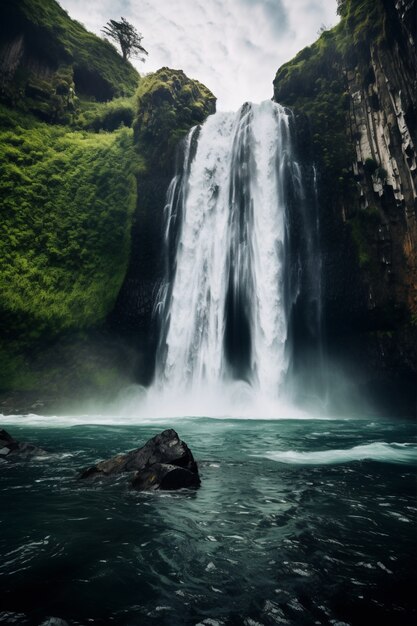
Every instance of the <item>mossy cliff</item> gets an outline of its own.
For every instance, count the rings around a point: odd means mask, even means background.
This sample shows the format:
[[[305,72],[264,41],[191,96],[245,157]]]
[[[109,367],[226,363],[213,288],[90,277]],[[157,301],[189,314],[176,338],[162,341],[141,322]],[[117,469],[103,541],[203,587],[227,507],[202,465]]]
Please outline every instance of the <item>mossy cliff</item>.
[[[130,236],[132,216],[136,200],[136,185],[134,175],[135,153],[130,129],[98,134],[74,131],[66,127],[48,125],[2,108],[0,112],[0,165],[1,245],[0,253],[1,281],[0,325],[1,329],[0,388],[28,387],[39,384],[32,367],[32,355],[64,335],[102,326],[115,301],[126,271],[130,249]]]
[[[154,294],[161,253],[160,231],[166,189],[175,167],[176,147],[190,127],[203,121],[214,108],[215,99],[203,85],[186,77],[182,72],[165,68],[139,82],[138,74],[120,59],[115,50],[74,23],[54,1],[23,0],[17,7],[7,2],[1,9],[12,27],[2,24],[3,32],[19,39],[18,62],[3,73],[0,113],[0,198],[1,222],[0,385],[0,410],[28,410],[37,398],[54,403],[58,409],[95,395],[105,400],[113,397],[119,387],[145,377],[152,369],[140,362],[143,346],[133,344],[130,319],[148,319],[152,302],[142,307],[150,278]],[[90,82],[93,90],[105,80],[109,91],[88,93],[78,81],[81,66],[102,78]],[[56,86],[65,69],[68,80],[67,88]],[[10,61],[11,44],[5,43],[2,58]],[[43,76],[43,89],[35,93],[31,86]],[[103,102],[97,101],[124,93],[133,94]],[[107,53],[114,61],[108,65]]]
[[[190,79],[180,70],[163,68],[142,79],[137,92],[137,108],[133,126],[136,151],[141,159],[141,167],[137,177],[138,201],[132,232],[132,249],[128,271],[112,319],[114,326],[139,335],[137,341],[149,348],[149,361],[144,371],[145,381],[150,379],[153,372],[152,363],[156,333],[152,313],[164,272],[163,247],[163,209],[169,184],[175,172],[177,159],[181,158],[181,141],[192,127],[203,122],[207,116],[215,112],[216,99],[210,91],[198,81]]]
[[[190,128],[205,121],[206,117],[215,112],[216,99],[209,89],[196,80],[189,79],[182,70],[174,70],[164,67],[153,74],[146,76],[140,83],[137,94],[137,112],[134,125],[135,141],[139,151],[147,159],[149,171],[155,167],[171,176],[174,168],[175,151],[180,140],[184,138]]]
[[[146,363],[147,329],[160,274],[162,218],[166,190],[174,171],[177,147],[192,125],[201,123],[215,108],[215,98],[204,85],[187,78],[182,71],[163,69],[141,80],[135,69],[122,59],[114,47],[71,19],[55,0],[3,0],[0,7],[0,192],[1,227],[0,392],[27,394],[29,404],[35,396],[72,397],[76,400],[93,395],[112,398],[120,385],[149,377],[153,367]],[[10,402],[6,397],[6,407],[16,408],[15,395]],[[136,328],[146,333],[138,338]]]
[[[324,288],[324,312],[328,351],[331,357],[344,363],[353,379],[397,412],[410,412],[415,402],[417,355],[417,238],[416,208],[417,78],[415,0],[343,0],[339,2],[340,22],[336,27],[323,33],[315,44],[303,50],[291,61],[278,70],[274,83],[274,99],[290,107],[297,114],[300,157],[314,161],[317,167]]]
[[[79,98],[106,101],[117,97],[133,95],[140,77],[133,66],[123,60],[112,45],[89,32],[79,23],[71,19],[55,0],[2,0],[0,7],[0,99],[7,104],[33,113],[47,121],[70,122]]]
[[[31,394],[81,395],[96,390],[111,392],[127,374],[131,359],[128,351],[118,348],[107,326],[107,319],[115,304],[129,262],[132,220],[137,198],[136,174],[141,160],[134,149],[132,124],[134,108],[133,94],[140,80],[137,72],[122,60],[113,47],[93,35],[71,19],[54,0],[6,0],[0,7],[0,114],[0,207],[1,214],[0,390]],[[104,103],[96,101],[125,93],[131,95]]]

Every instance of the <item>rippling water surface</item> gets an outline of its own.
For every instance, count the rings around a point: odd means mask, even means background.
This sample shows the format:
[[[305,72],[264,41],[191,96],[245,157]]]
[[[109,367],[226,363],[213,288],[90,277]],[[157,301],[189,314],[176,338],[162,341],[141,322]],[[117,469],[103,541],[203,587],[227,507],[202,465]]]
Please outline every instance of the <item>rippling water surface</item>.
[[[56,427],[18,419],[2,418],[1,423],[17,439],[34,442],[52,453],[48,458],[0,464],[0,623],[39,624],[54,615],[72,624],[169,625],[310,625],[402,625],[415,623],[417,532],[416,478],[417,458],[416,427],[411,423],[344,420],[245,420],[179,419],[164,423],[129,425],[76,425]],[[122,485],[94,486],[76,482],[77,471],[92,462],[141,445],[166,426],[174,427],[189,445],[199,463],[203,486],[198,492],[156,493],[134,493]]]

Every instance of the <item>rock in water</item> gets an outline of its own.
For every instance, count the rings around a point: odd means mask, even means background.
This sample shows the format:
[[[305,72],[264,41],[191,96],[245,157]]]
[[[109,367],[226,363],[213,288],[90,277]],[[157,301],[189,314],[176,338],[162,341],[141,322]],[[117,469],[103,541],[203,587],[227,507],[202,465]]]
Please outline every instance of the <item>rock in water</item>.
[[[136,472],[131,483],[132,487],[138,490],[153,490],[157,489],[166,490],[174,490],[184,488],[198,488],[200,484],[198,472],[193,472],[184,468],[170,464],[161,464],[157,463],[152,465],[148,468],[141,471]]]
[[[47,452],[38,447],[29,443],[16,441],[8,432],[3,429],[0,429],[0,460],[7,460],[19,458],[27,458],[37,456],[45,456]]]
[[[183,488],[199,488],[200,480],[197,465],[190,450],[173,429],[168,429],[152,438],[142,447],[101,462],[84,470],[80,475],[81,479],[112,476],[124,473],[128,473],[131,480],[131,485],[134,489],[143,490],[173,490]]]

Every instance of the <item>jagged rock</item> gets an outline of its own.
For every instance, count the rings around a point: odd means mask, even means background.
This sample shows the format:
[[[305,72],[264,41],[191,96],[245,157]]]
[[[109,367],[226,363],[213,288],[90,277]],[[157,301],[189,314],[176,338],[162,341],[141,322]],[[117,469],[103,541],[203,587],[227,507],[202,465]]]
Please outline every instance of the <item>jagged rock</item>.
[[[16,441],[8,432],[3,429],[0,429],[0,460],[7,460],[19,458],[28,458],[36,456],[44,456],[48,453],[40,448],[30,443]]]
[[[143,490],[170,490],[184,488],[197,488],[200,484],[200,480],[197,465],[189,448],[179,437],[175,430],[168,429],[152,438],[142,447],[100,462],[82,471],[79,479],[95,479],[127,473],[131,481],[131,485],[134,489]]]

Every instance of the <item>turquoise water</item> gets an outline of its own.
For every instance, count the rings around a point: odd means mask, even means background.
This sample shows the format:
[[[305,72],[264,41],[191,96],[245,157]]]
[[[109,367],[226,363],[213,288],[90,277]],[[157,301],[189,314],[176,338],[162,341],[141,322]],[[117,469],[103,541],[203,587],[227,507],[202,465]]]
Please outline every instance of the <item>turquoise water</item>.
[[[415,603],[417,546],[416,491],[417,449],[416,426],[410,423],[360,420],[244,420],[186,419],[134,425],[76,423],[54,427],[54,422],[1,418],[1,423],[16,439],[34,442],[51,452],[49,458],[0,465],[0,623],[39,624],[52,615],[72,624],[167,625],[215,625],[332,624],[395,626],[416,623]],[[202,487],[198,492],[156,493],[134,493],[121,484],[102,487],[76,482],[77,471],[95,461],[141,445],[165,427],[174,427],[192,449],[201,469]]]

